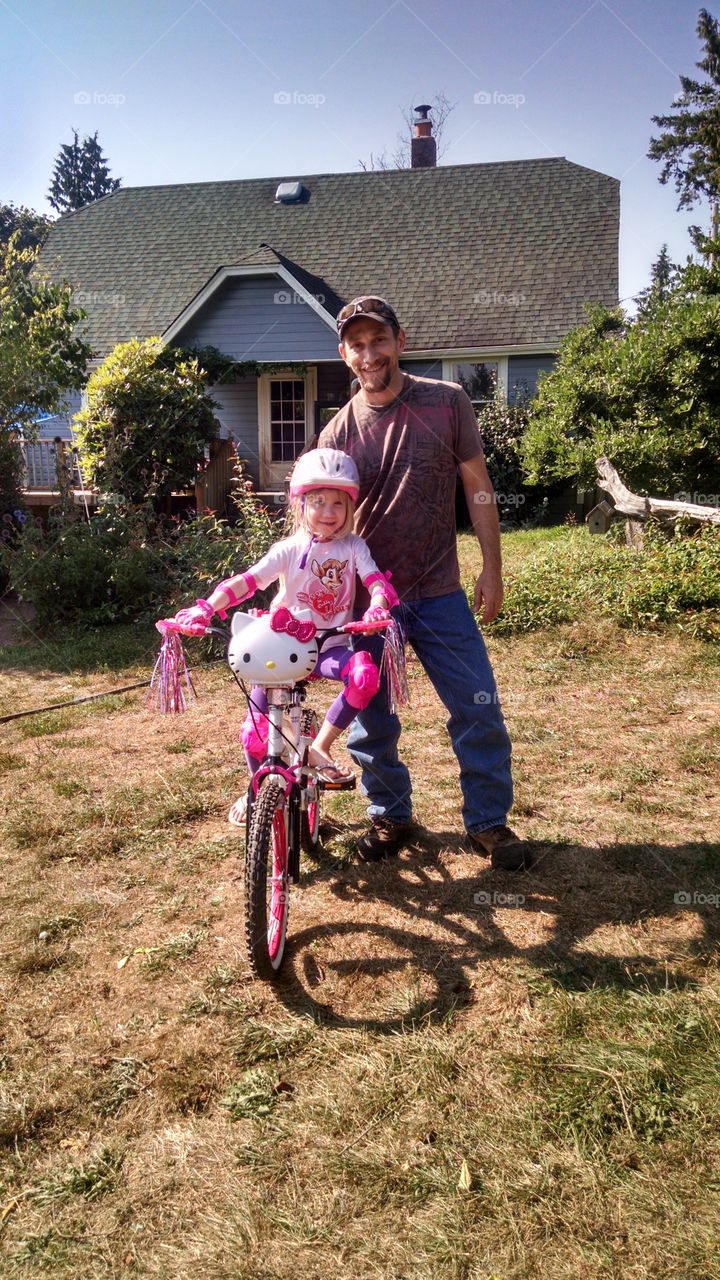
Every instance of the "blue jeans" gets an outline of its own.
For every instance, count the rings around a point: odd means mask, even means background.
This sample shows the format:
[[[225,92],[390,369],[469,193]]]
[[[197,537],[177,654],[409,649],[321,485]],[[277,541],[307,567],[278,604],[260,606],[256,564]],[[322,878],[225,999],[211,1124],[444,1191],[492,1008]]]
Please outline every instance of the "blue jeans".
[[[462,815],[466,831],[479,832],[505,823],[512,804],[511,745],[499,704],[494,677],[483,640],[462,589],[447,595],[402,604],[392,611],[450,716],[446,726],[460,767],[460,782],[464,801]],[[367,708],[359,713],[351,726],[347,745],[352,757],[362,770],[361,787],[370,802],[368,815],[402,822],[410,820],[412,787],[409,773],[397,750],[401,729],[399,718],[388,710],[385,681]],[[357,636],[356,641],[371,652],[378,663],[382,644],[378,637]]]

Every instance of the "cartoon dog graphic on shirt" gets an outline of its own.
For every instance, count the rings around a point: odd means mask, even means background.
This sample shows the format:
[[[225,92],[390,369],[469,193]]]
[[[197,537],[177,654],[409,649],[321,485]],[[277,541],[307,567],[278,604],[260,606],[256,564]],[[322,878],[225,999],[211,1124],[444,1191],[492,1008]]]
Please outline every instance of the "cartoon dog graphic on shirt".
[[[315,578],[311,584],[308,592],[298,592],[298,602],[308,605],[327,621],[331,621],[335,613],[339,611],[339,603],[338,598],[344,585],[343,572],[349,560],[328,559],[322,562],[314,558],[311,563],[311,570]]]

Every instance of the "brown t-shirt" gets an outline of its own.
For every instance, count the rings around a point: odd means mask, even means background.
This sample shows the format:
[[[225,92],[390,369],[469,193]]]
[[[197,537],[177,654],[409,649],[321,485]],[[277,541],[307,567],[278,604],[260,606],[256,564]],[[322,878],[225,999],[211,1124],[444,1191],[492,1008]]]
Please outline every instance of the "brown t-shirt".
[[[456,544],[455,499],[457,466],[483,452],[474,409],[464,390],[456,384],[404,375],[404,388],[391,404],[377,408],[366,403],[359,391],[320,432],[319,446],[341,449],[354,458],[360,474],[360,491],[355,528],[368,544],[374,559],[383,571],[392,570],[392,582],[401,599],[409,600],[434,597],[457,590],[460,583]]]

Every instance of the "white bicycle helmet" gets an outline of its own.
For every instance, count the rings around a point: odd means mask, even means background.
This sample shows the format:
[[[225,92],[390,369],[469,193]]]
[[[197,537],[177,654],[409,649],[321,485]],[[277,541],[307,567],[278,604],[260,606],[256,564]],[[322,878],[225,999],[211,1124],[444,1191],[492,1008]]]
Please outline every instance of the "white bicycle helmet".
[[[294,499],[312,490],[320,488],[333,488],[347,493],[353,503],[357,501],[359,490],[359,474],[355,463],[349,455],[341,451],[330,448],[317,448],[301,456],[296,463],[290,480],[289,493],[290,498]]]

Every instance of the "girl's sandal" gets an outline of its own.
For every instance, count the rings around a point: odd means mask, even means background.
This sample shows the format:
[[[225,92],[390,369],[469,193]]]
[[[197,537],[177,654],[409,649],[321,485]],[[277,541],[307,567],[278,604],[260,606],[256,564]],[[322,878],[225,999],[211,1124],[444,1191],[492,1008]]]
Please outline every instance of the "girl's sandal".
[[[329,790],[356,790],[356,778],[354,774],[346,772],[332,764],[311,766],[316,774],[321,788]]]

